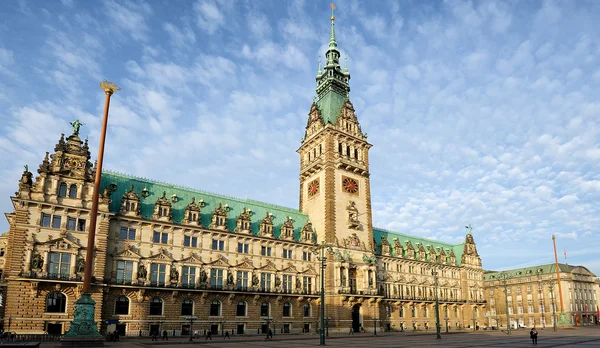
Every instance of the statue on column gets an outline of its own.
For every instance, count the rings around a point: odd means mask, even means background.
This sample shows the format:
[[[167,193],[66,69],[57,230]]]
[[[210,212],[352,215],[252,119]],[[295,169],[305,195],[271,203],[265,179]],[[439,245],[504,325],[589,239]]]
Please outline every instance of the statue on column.
[[[146,279],[147,275],[147,271],[145,266],[142,264],[140,264],[138,270],[138,279],[142,278],[145,279]]]
[[[31,270],[41,270],[43,266],[43,262],[44,264],[42,257],[39,253],[35,252],[32,258],[31,265]]]
[[[82,257],[80,257],[77,261],[76,268],[76,272],[79,273],[83,273],[85,270],[85,259]]]
[[[78,135],[79,135],[79,131],[81,126],[86,125],[82,123],[81,123],[78,119],[73,122],[70,122],[70,124],[73,128],[73,134]]]

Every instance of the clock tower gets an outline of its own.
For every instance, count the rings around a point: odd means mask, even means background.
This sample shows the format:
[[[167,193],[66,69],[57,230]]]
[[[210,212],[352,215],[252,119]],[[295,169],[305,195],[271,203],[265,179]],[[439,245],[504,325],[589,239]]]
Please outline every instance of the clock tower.
[[[372,145],[367,142],[367,137],[362,131],[349,96],[350,88],[349,84],[350,76],[347,65],[342,69],[335,36],[335,17],[331,15],[331,30],[325,65],[322,70],[320,64],[316,78],[317,86],[317,96],[311,106],[304,136],[300,147],[297,151],[300,155],[300,210],[308,215],[315,230],[318,244],[323,241],[330,244],[345,245],[349,243],[357,243],[366,251],[373,251],[373,239],[368,158],[368,150]]]

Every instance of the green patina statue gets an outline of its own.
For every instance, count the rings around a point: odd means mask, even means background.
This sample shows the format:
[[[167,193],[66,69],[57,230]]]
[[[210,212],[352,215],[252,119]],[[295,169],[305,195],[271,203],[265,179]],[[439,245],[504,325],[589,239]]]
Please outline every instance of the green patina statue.
[[[70,122],[70,124],[73,128],[73,134],[78,135],[79,135],[79,130],[81,126],[86,125],[82,123],[81,123],[78,119],[73,122]]]

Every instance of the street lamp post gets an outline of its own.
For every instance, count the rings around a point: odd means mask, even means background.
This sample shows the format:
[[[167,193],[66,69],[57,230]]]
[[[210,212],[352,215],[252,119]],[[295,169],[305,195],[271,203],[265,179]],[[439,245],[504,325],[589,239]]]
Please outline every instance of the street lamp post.
[[[377,318],[375,317],[373,317],[373,326],[374,330],[373,333],[374,331],[373,335],[375,336],[377,335],[376,326]]]
[[[95,315],[95,302],[91,296],[91,281],[93,269],[93,260],[95,248],[95,236],[97,220],[101,178],[106,134],[110,101],[111,96],[121,88],[112,83],[104,80],[99,86],[105,91],[105,103],[96,168],[95,173],[94,189],[92,195],[92,204],[90,214],[90,221],[87,244],[83,285],[80,298],[75,303],[74,318],[70,325],[69,331],[66,332],[62,344],[64,346],[83,346],[97,344],[101,344],[103,337],[98,331],[97,323],[94,321]]]
[[[312,249],[313,253],[316,255],[318,260],[321,261],[321,287],[320,300],[321,304],[320,311],[320,329],[319,331],[320,341],[319,345],[325,345],[325,295],[324,278],[326,263],[325,248],[329,254],[333,254],[333,250],[331,246],[327,246],[324,241],[316,247]]]
[[[553,331],[557,331],[557,325],[556,312],[555,310],[556,308],[554,296],[554,287],[555,283],[554,281],[550,281],[546,283],[546,284],[550,293],[552,306],[553,324]]]
[[[501,272],[498,276],[498,278],[503,284],[505,296],[506,311],[507,327],[507,334],[510,335],[511,333],[510,317],[508,299],[508,280],[513,277],[511,276],[505,272]]]
[[[439,305],[438,282],[438,273],[437,268],[441,266],[440,264],[436,263],[433,264],[427,267],[432,269],[431,273],[434,278],[435,296],[435,304],[436,326],[436,339],[441,339],[441,328],[439,310]]]
[[[193,341],[193,322],[198,318],[196,317],[192,315],[193,316],[188,316],[187,318],[190,322],[190,329],[189,333],[190,335],[189,340],[190,342]]]
[[[448,333],[449,331],[449,326],[448,321],[449,323],[450,318],[446,316],[444,319],[445,321],[446,327],[445,332]]]

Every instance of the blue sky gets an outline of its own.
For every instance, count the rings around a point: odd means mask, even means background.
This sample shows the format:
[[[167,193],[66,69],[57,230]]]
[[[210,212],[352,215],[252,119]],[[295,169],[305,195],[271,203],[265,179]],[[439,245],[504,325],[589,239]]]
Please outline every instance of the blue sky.
[[[485,269],[511,268],[554,262],[551,235],[555,233],[561,262],[566,247],[569,264],[583,264],[600,275],[597,201],[600,195],[598,124],[600,75],[599,2],[593,1],[445,1],[336,1],[336,29],[339,49],[347,55],[351,77],[351,99],[372,145],[370,164],[375,226],[454,243],[464,240],[465,225],[471,223]],[[5,1],[0,12],[0,176],[0,211],[12,212],[9,196],[15,192],[24,163],[34,170],[75,118],[85,123],[80,134],[89,136],[95,158],[104,97],[98,82],[107,78],[122,87],[112,100],[104,168],[228,195],[297,207],[299,158],[295,151],[299,147],[315,87],[318,58],[323,57],[329,37],[329,1],[92,1]],[[7,230],[9,225],[2,220],[0,229]]]

